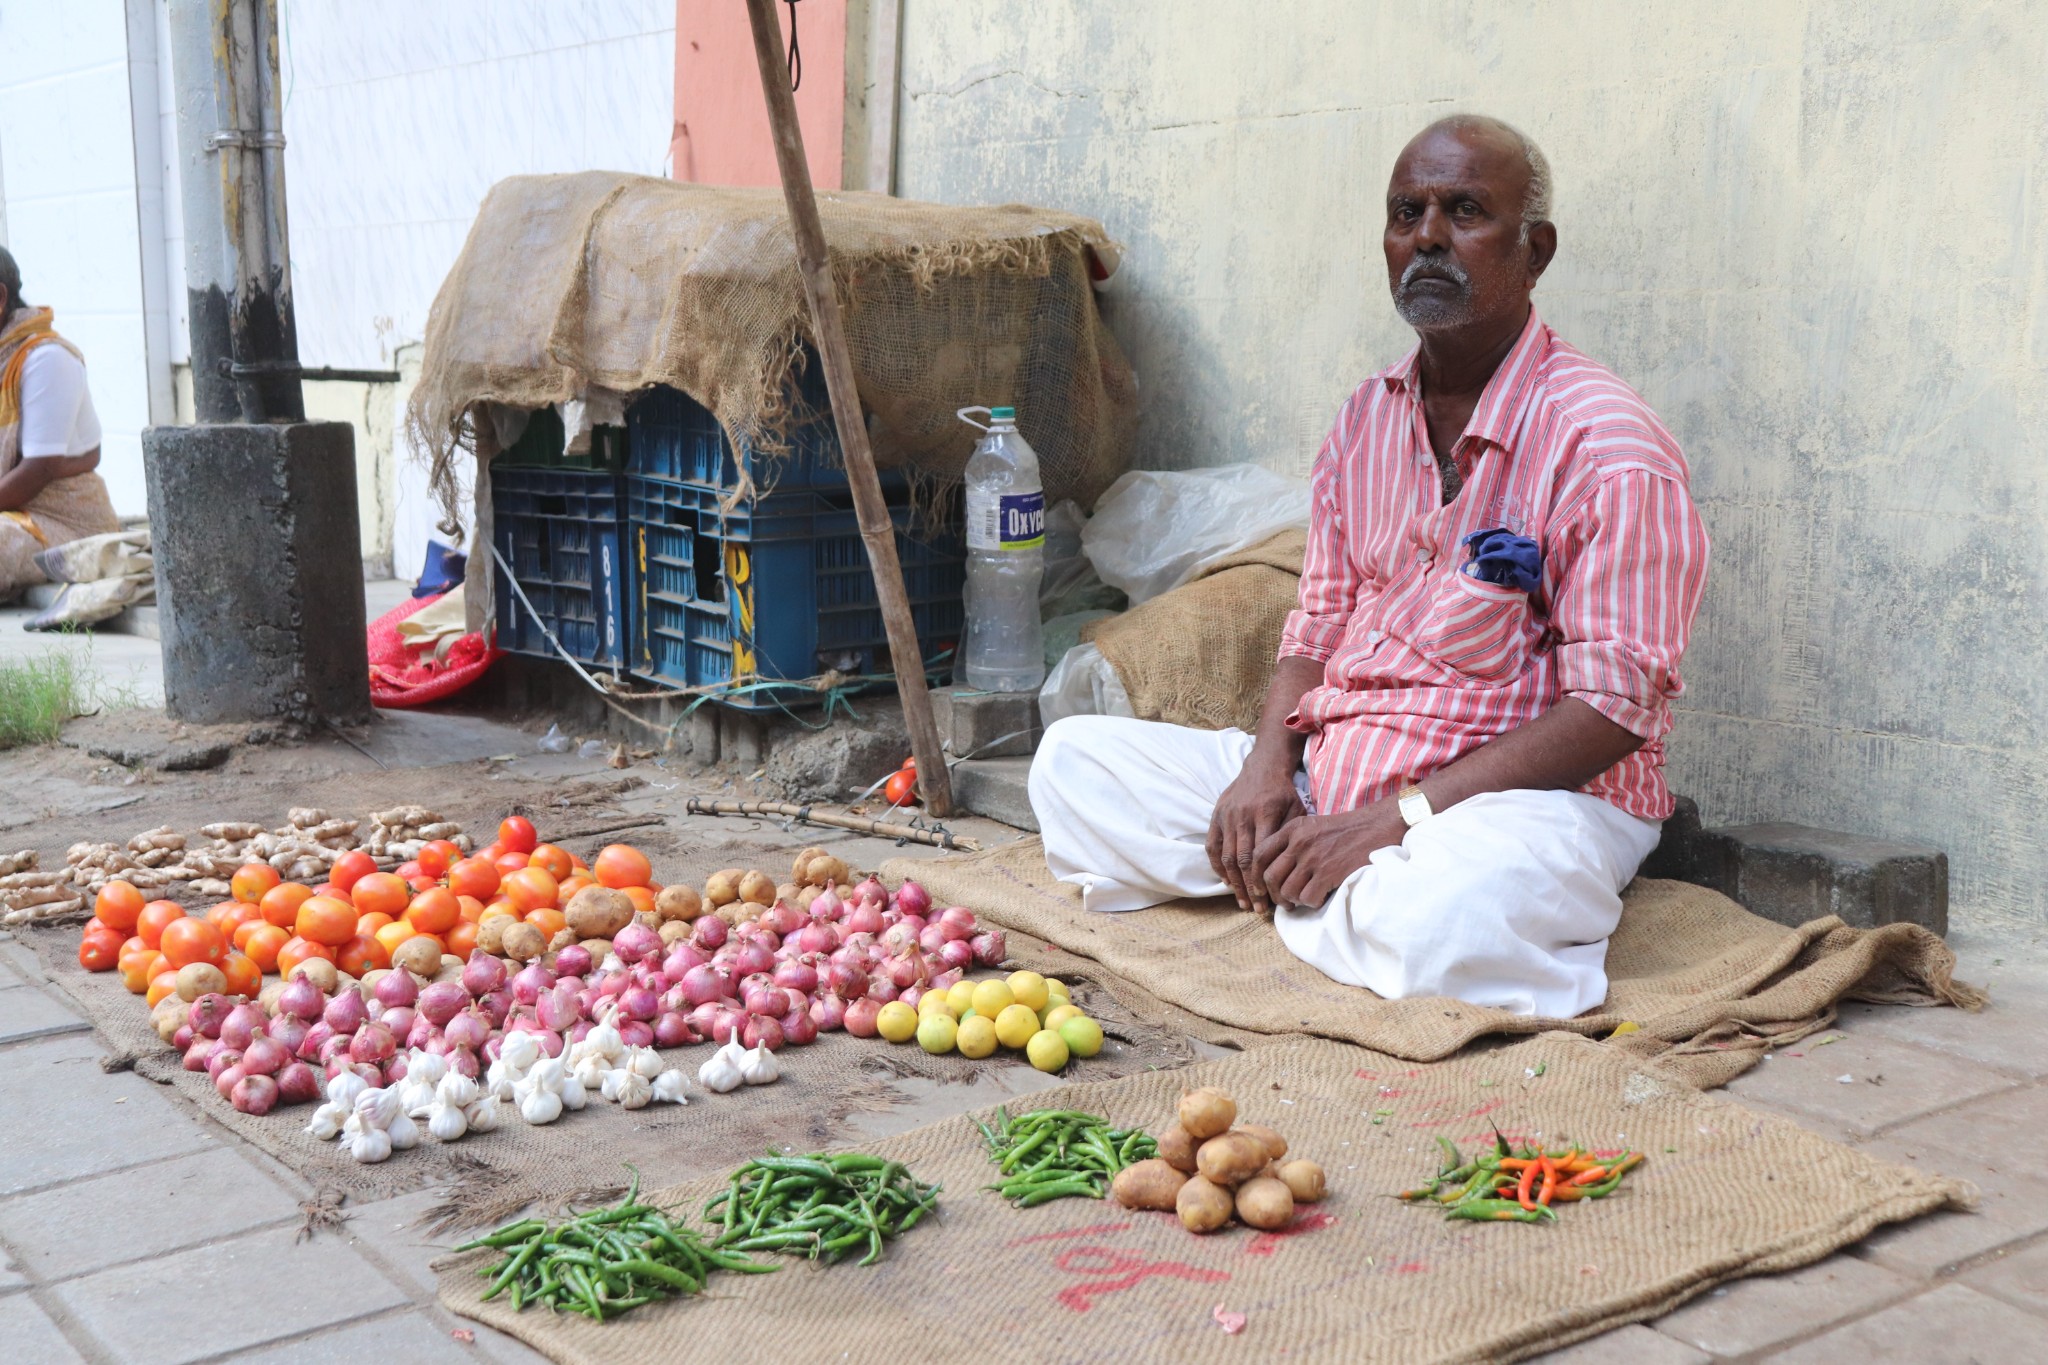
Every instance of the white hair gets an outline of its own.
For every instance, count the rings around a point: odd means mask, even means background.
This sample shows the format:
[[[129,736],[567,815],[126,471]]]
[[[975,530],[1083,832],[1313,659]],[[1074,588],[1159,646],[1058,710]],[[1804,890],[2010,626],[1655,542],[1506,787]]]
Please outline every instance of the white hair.
[[[1531,227],[1551,220],[1553,209],[1553,182],[1551,169],[1547,157],[1533,139],[1512,125],[1493,117],[1474,114],[1458,114],[1436,121],[1424,133],[1441,128],[1456,131],[1473,130],[1494,132],[1505,136],[1514,142],[1524,160],[1529,179],[1520,214],[1520,240],[1526,243]]]

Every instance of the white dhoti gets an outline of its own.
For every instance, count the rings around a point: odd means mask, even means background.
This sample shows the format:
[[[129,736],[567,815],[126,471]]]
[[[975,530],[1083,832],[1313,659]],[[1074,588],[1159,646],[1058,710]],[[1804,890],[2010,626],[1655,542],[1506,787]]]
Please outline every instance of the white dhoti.
[[[1626,814],[1603,800],[1576,792],[1519,790],[1474,796],[1410,828],[1402,844],[1377,850],[1322,906],[1281,908],[1274,925],[1289,950],[1330,977],[1391,999],[1438,995],[1526,1014],[1568,1018],[1598,1006],[1606,996],[1605,952],[1621,913],[1620,892],[1658,841],[1660,824]],[[1050,869],[1059,880],[1081,886],[1087,908],[1120,913],[1178,899],[1230,894],[1207,860],[1206,841],[1213,809],[1252,751],[1253,738],[1240,730],[1206,731],[1126,718],[1075,715],[1048,728],[1030,771],[1029,788]]]

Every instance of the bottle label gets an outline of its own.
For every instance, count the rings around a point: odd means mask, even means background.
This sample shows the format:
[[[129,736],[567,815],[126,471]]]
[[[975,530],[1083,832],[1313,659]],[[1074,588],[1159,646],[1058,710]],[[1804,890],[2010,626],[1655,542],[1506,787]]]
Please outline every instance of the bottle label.
[[[990,551],[1013,551],[1041,547],[1044,542],[1044,496],[1042,490],[1026,493],[994,496],[969,492],[966,501],[968,545],[971,550]]]

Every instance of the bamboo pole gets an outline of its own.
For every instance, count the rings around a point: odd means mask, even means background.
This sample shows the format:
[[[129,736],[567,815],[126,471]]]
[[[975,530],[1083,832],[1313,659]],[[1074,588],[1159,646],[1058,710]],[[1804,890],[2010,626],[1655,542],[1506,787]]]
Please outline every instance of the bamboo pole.
[[[748,0],[749,18],[792,231],[861,534],[868,553],[918,772],[920,793],[931,816],[944,817],[952,813],[950,780],[924,676],[923,662],[896,548],[894,528],[880,486],[861,410],[822,227],[804,152],[774,0]]]
[[[700,815],[744,815],[785,819],[808,824],[833,827],[901,841],[914,842],[957,851],[978,852],[981,846],[975,839],[954,835],[942,829],[931,829],[816,809],[808,805],[784,802],[719,799],[692,796],[686,802],[686,813]]]

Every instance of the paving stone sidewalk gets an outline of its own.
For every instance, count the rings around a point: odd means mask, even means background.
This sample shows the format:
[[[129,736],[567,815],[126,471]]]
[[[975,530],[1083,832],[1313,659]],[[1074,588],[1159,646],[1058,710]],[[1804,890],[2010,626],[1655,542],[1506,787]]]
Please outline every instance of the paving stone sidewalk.
[[[539,1361],[524,1345],[439,1310],[428,1264],[448,1244],[413,1226],[431,1193],[351,1206],[343,1229],[297,1240],[308,1184],[179,1099],[133,1074],[101,1071],[103,1047],[24,946],[0,934],[0,1362],[180,1362]],[[1542,1359],[1552,1365],[1678,1365],[1704,1361],[1981,1363],[2048,1360],[2048,1045],[2048,953],[1957,935],[1965,979],[1991,986],[1994,1002],[1983,1014],[1849,1006],[1837,1027],[1776,1055],[1729,1088],[1743,1100],[1889,1158],[1973,1181],[1983,1194],[1976,1212],[1939,1214],[1881,1233],[1812,1267],[1719,1288],[1654,1324],[1632,1326]]]

